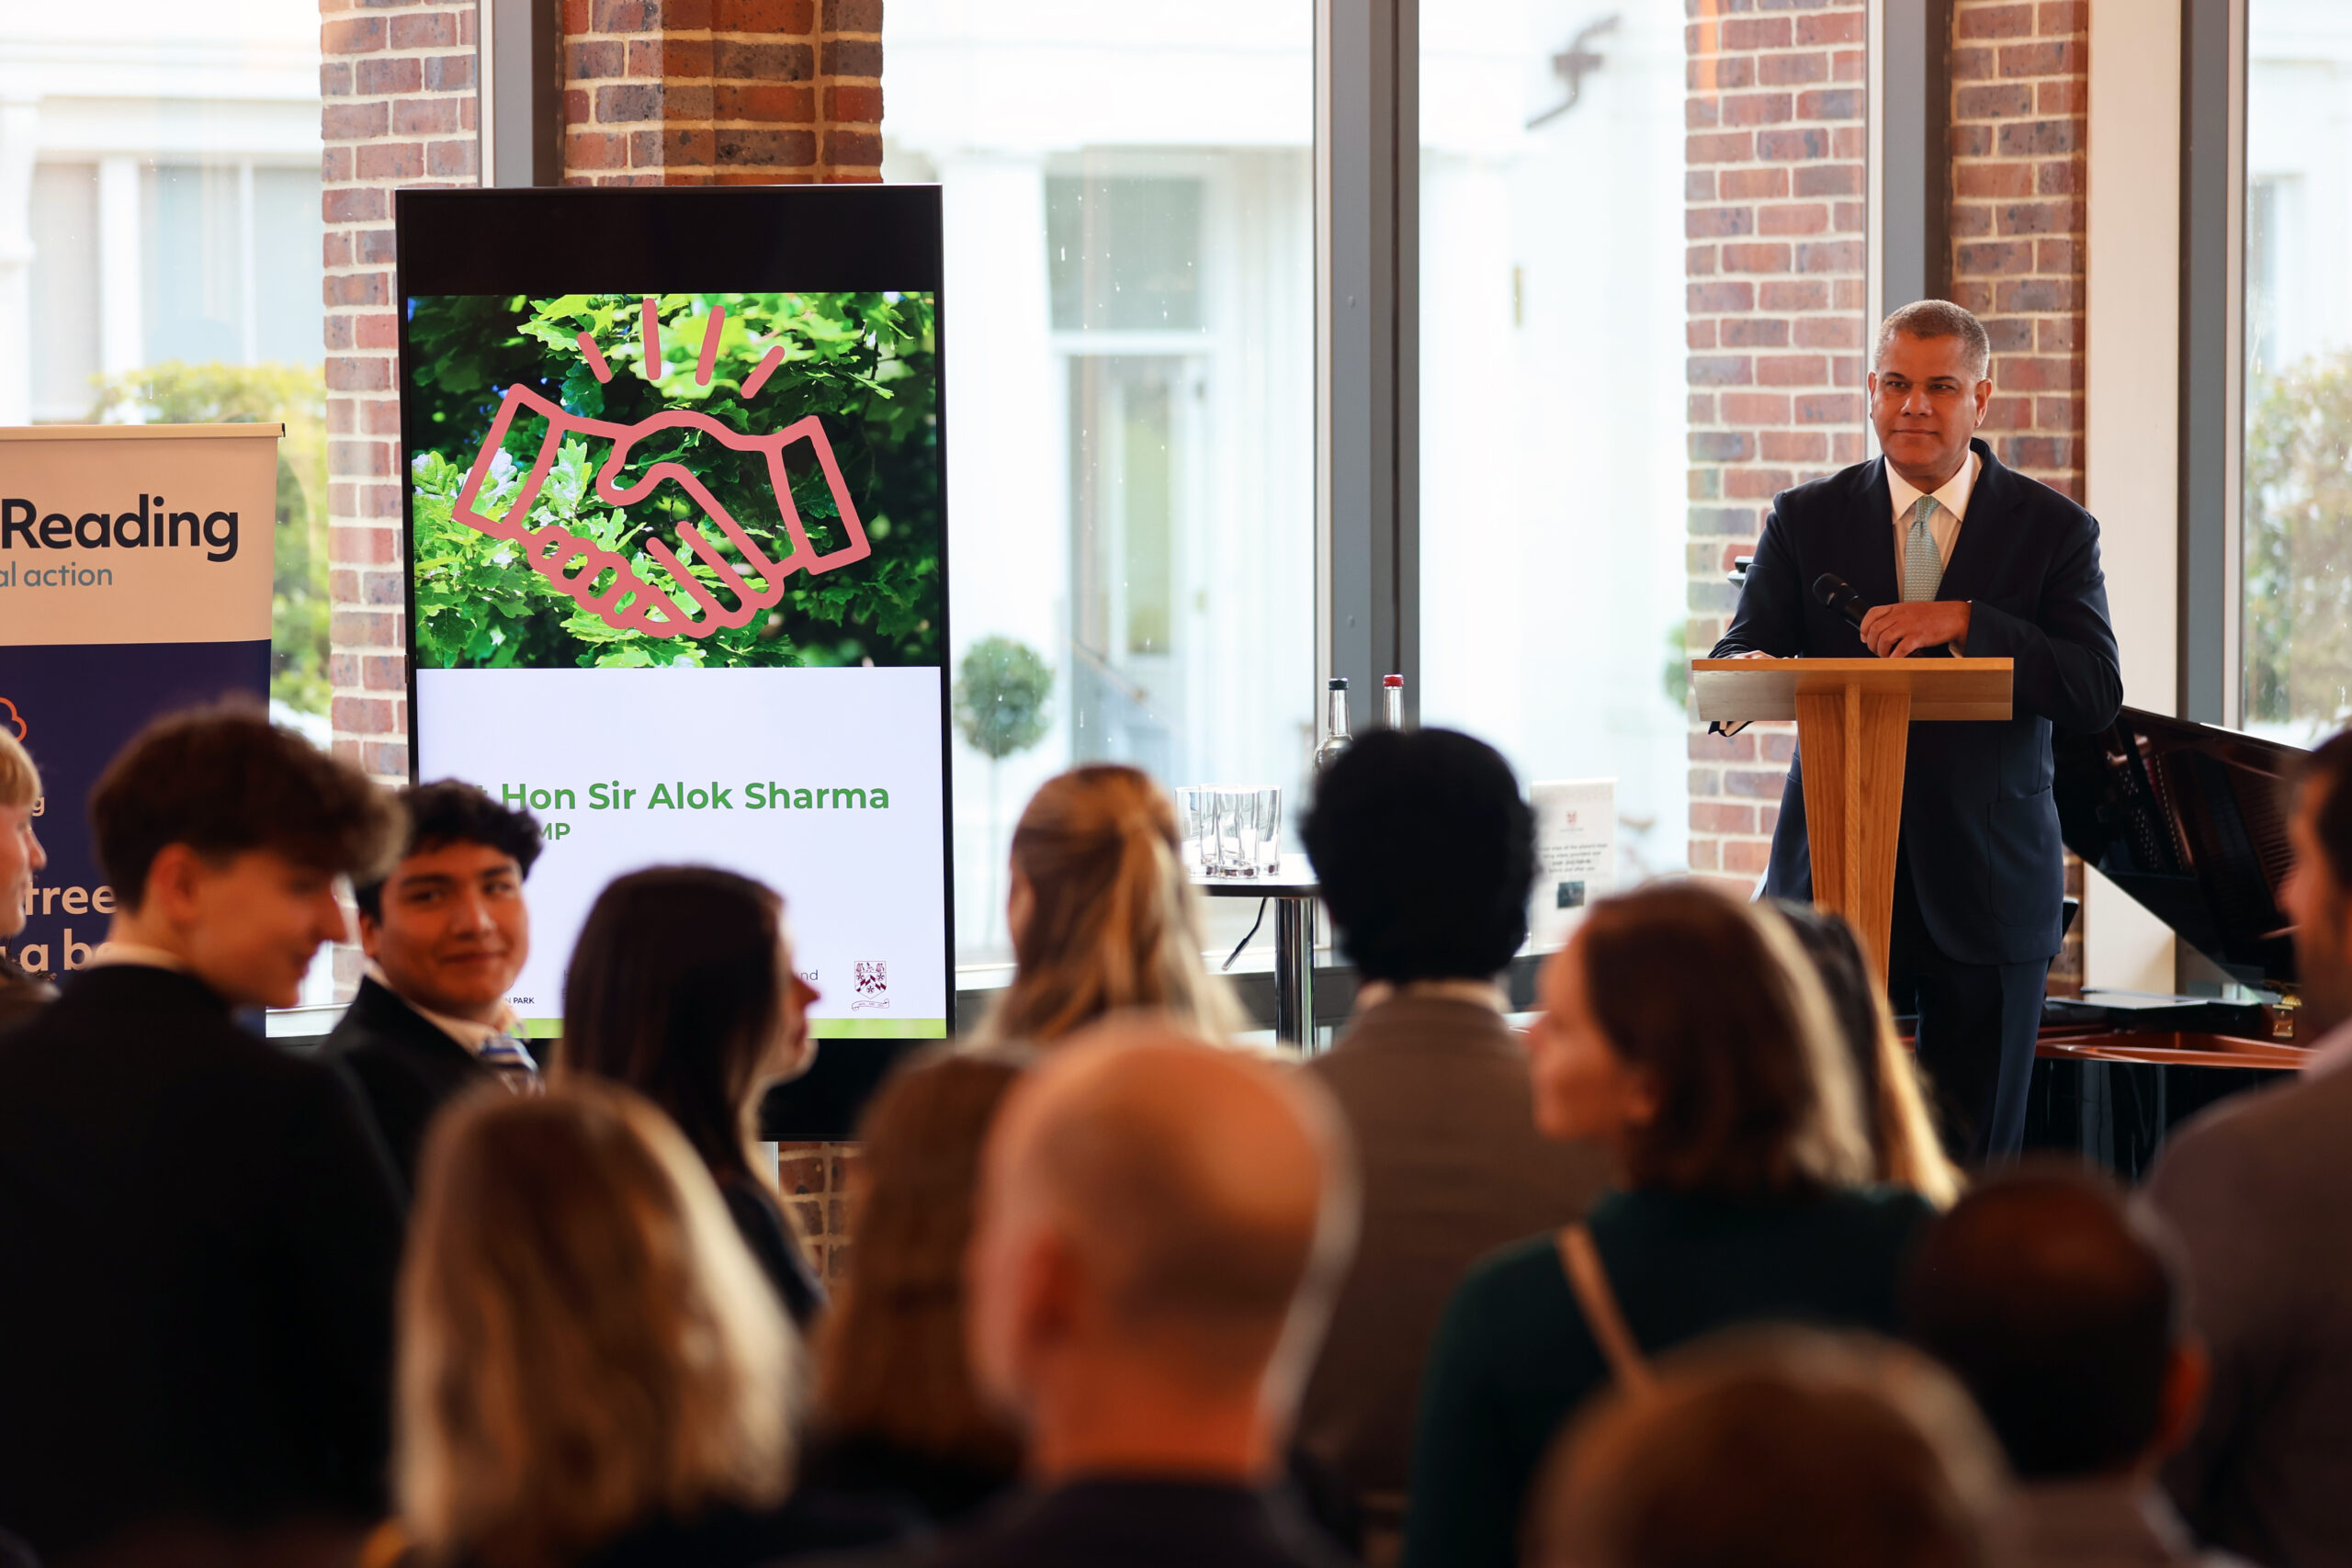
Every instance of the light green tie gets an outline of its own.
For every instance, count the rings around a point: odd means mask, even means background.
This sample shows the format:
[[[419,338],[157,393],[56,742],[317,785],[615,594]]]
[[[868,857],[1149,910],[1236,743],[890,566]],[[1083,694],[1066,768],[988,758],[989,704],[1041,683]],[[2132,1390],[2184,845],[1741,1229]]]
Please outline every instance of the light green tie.
[[[1943,564],[1928,523],[1939,503],[1932,495],[1921,497],[1915,507],[1905,544],[1901,596],[1905,603],[1935,600],[1939,585]]]

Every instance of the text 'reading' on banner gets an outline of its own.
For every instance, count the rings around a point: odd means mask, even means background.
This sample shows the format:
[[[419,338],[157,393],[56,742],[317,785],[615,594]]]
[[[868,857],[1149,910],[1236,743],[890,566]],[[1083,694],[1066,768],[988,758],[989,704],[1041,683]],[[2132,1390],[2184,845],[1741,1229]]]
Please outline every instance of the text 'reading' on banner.
[[[84,809],[106,763],[149,721],[173,710],[234,698],[263,705],[268,687],[280,424],[48,426],[0,429],[0,724],[25,745],[43,776],[34,827],[50,860],[32,895],[25,931],[0,951],[31,972],[54,976],[80,967],[104,936],[117,900],[95,861]]]

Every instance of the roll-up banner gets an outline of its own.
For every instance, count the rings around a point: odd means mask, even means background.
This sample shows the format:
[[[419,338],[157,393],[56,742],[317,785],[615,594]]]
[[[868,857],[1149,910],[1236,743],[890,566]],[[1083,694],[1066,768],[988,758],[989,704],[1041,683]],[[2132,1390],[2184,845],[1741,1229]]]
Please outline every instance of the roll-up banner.
[[[784,895],[798,968],[822,998],[810,1010],[820,1066],[800,1100],[820,1107],[771,1136],[837,1133],[863,1089],[898,1051],[948,1033],[952,1008],[940,206],[935,186],[408,190],[396,197],[414,767],[420,779],[462,778],[539,817],[546,848],[530,878],[533,952],[508,1000],[537,1033],[558,1031],[568,958],[594,898],[615,875],[656,863],[711,863],[758,877]]]
[[[34,829],[50,860],[34,890],[27,927],[6,952],[29,971],[54,974],[79,967],[103,937],[116,901],[92,853],[85,812],[89,792],[107,763],[150,719],[175,709],[241,695],[266,702],[268,687],[278,423],[0,428],[0,723],[25,744],[43,774]]]

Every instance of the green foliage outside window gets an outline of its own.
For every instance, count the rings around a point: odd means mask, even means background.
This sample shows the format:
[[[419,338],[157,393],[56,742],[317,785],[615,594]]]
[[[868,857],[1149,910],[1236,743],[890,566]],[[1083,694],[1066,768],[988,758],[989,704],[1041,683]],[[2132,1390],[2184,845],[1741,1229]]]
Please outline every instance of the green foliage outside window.
[[[135,412],[149,423],[282,423],[286,428],[277,468],[273,594],[271,697],[300,711],[323,716],[329,708],[325,401],[323,376],[320,367],[265,363],[252,366],[169,361],[103,379],[92,419],[103,421]]]
[[[413,491],[417,657],[423,668],[720,665],[808,666],[937,664],[941,660],[943,498],[939,488],[935,313],[930,295],[881,293],[662,295],[658,379],[644,378],[639,295],[440,297],[413,300],[408,328],[410,376],[406,436]],[[865,559],[824,574],[793,573],[777,605],[748,625],[700,638],[612,628],[528,566],[519,547],[453,521],[451,511],[509,386],[522,384],[579,416],[631,424],[669,408],[695,409],[743,434],[770,434],[814,412],[820,418],[873,549]],[[641,502],[616,509],[596,496],[593,482],[610,448],[576,437],[563,442],[531,515],[622,554],[650,582],[667,578],[643,548],[649,537],[676,546],[678,524],[693,521],[729,563],[742,564],[679,486],[666,483]],[[655,460],[683,464],[777,560],[789,551],[763,464],[695,429],[672,429],[649,434],[633,448],[630,473]],[[808,442],[786,450],[792,501],[820,551],[838,548],[847,536]],[[543,423],[516,418],[479,505],[495,516],[537,458]],[[727,312],[708,386],[695,376],[707,322],[714,308]],[[778,345],[785,356],[753,398],[741,396],[763,357]],[[613,375],[598,383],[576,341],[584,333],[597,344]],[[689,563],[723,604],[732,597],[706,561]]]
[[[1048,732],[1047,707],[1056,674],[1041,655],[1022,641],[996,635],[976,641],[962,660],[953,694],[953,716],[957,730],[971,747],[993,762],[1034,747]]]
[[[2249,723],[2290,724],[2324,731],[2352,714],[2352,353],[2313,357],[2251,389],[2256,404],[2247,440],[2244,617],[2245,713]]]

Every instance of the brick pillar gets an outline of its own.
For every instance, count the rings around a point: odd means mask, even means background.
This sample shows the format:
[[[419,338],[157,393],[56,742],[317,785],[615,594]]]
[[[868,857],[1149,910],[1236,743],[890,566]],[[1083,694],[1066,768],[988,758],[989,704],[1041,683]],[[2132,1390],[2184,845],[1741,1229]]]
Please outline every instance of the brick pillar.
[[[2083,494],[2084,367],[2088,0],[1955,0],[1951,58],[1952,298],[1984,318],[1993,345],[1995,389],[1984,432],[2000,460],[2079,501]],[[2080,995],[2084,928],[2079,919],[2052,966],[2052,994]],[[2085,876],[2079,861],[2066,855],[2066,892],[2080,897]]]
[[[1850,0],[1790,0],[1776,11],[1752,11],[1747,0],[1690,0],[1686,111],[1689,435],[1689,648],[1702,655],[1720,635],[1736,598],[1724,575],[1736,556],[1750,551],[1773,493],[1860,460],[1865,456],[1866,83],[1867,6]],[[1745,891],[1763,870],[1793,739],[1792,726],[1758,726],[1727,741],[1692,727],[1690,867]]]
[[[1992,340],[1996,389],[1985,429],[1999,459],[2080,501],[2083,489],[2087,0],[1956,0],[1951,69],[1953,91],[1951,141],[1953,299],[1983,317]]]
[[[468,0],[321,0],[326,412],[329,435],[330,671],[334,751],[388,783],[406,781],[405,639],[400,542],[401,486],[392,266],[391,193],[395,188],[474,184],[478,166],[475,6]],[[356,982],[359,958],[355,948],[338,953],[338,979],[345,990]]]
[[[563,0],[567,80],[565,177],[571,184],[752,184],[870,181],[879,179],[881,97],[881,0]]]

